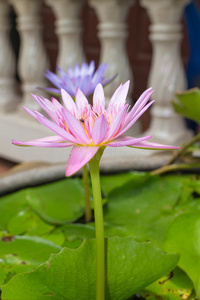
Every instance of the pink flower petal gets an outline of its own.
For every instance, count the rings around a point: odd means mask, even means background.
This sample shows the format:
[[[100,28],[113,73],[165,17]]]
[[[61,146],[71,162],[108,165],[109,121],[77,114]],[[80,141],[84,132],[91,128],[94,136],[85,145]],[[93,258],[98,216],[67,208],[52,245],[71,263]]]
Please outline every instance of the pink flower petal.
[[[93,98],[93,107],[95,112],[103,113],[102,112],[104,111],[105,107],[105,100],[104,91],[102,85],[99,83],[96,87],[94,91]]]
[[[128,81],[124,84],[122,86],[119,90],[116,96],[114,103],[114,105],[120,106],[125,104],[125,101],[127,97],[130,83],[130,80]]]
[[[123,127],[120,131],[115,137],[116,138],[120,136],[126,132],[129,128],[133,126],[133,125],[140,117],[154,102],[154,100],[152,101],[145,106],[130,122],[125,126],[123,126]]]
[[[93,143],[98,145],[99,144],[103,141],[107,133],[108,128],[107,121],[104,116],[105,115],[101,115],[100,117],[95,120],[92,130],[92,139]]]
[[[55,123],[59,124],[59,122],[58,118],[56,114],[57,108],[56,110],[57,106],[57,105],[54,104],[56,103],[53,103],[46,99],[42,97],[40,97],[36,95],[32,94],[33,97],[41,107],[47,114]],[[53,99],[56,101],[58,100]],[[60,106],[62,107],[61,104]]]
[[[146,90],[140,97],[133,107],[129,113],[129,115],[126,121],[127,125],[136,115],[136,113],[137,115],[142,108],[146,105],[154,91],[153,92],[152,88],[150,88]]]
[[[33,112],[28,108],[24,106],[21,107],[29,114],[36,119],[37,119],[37,116],[35,112]]]
[[[99,148],[98,146],[75,146],[73,147],[68,160],[65,174],[66,176],[70,176],[77,172],[80,169],[88,162],[92,159],[92,158],[97,152]]]
[[[153,92],[152,87],[149,88],[143,92],[139,98],[136,102],[134,106],[133,105],[134,111],[135,111],[141,107],[142,106],[146,105],[147,101],[149,100],[151,96],[154,91]]]
[[[77,109],[80,111],[81,111],[86,107],[89,105],[87,98],[85,96],[82,91],[78,88],[75,96]]]
[[[111,109],[115,100],[118,93],[122,86],[122,84],[120,84],[120,85],[115,91],[111,98],[107,108],[107,112],[110,112]]]
[[[107,144],[107,146],[114,147],[121,147],[128,146],[132,145],[130,146],[137,144],[150,138],[151,138],[151,136],[147,136],[138,138],[134,138],[129,136],[124,136],[126,137],[121,137],[112,141]]]
[[[40,142],[36,140],[29,141],[25,142],[15,141],[17,140],[12,140],[12,144],[14,144],[20,146],[32,146],[41,147],[56,148],[60,148],[74,146],[74,144],[65,142]]]
[[[69,130],[81,143],[86,144],[90,143],[90,141],[87,136],[85,131],[79,120],[74,117],[71,112],[67,111],[63,109],[63,111],[62,112]],[[80,142],[79,143],[80,145]]]
[[[116,114],[111,123],[110,126],[109,131],[108,129],[108,134],[107,134],[105,142],[106,141],[107,141],[113,137],[118,131],[126,114],[127,106],[126,104],[125,106],[123,106],[121,110]]]
[[[127,81],[124,85],[120,86],[117,90],[117,93],[114,93],[114,94],[110,101],[108,110],[106,111],[111,111],[113,107],[117,107],[121,108],[124,104],[125,106],[125,101],[127,97],[128,92],[130,83],[130,81]]]
[[[63,89],[61,89],[61,93],[62,99],[66,109],[70,111],[73,115],[76,111],[76,106],[74,101],[70,95]]]
[[[155,150],[169,150],[180,149],[180,147],[171,146],[167,145],[160,144],[147,141],[142,141],[144,142],[140,142],[134,145],[135,146],[131,146],[129,147],[138,148],[144,149]]]
[[[23,146],[31,146],[48,147],[67,147],[75,145],[71,143],[66,143],[64,139],[62,137],[58,136],[48,136],[50,137],[46,137],[34,140],[23,142],[18,141],[14,140],[12,140],[12,143],[16,145]]]
[[[78,140],[69,133],[62,128],[58,125],[52,122],[45,117],[40,115],[37,115],[37,119],[40,123],[48,128],[60,136],[64,138],[67,142],[78,143]]]

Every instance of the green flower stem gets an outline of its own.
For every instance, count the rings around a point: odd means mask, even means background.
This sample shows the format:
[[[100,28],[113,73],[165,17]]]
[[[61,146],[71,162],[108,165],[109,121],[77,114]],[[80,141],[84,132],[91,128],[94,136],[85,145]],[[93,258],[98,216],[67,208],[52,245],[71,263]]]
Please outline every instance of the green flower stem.
[[[184,170],[189,169],[198,168],[200,167],[200,163],[195,163],[197,164],[179,164],[167,165],[165,166],[150,172],[151,175],[158,175],[166,173],[172,171]]]
[[[195,136],[186,144],[178,151],[175,153],[166,165],[166,166],[170,165],[177,159],[182,155],[183,155],[188,148],[200,139],[200,133]]]
[[[101,192],[100,181],[99,169],[99,165],[100,159],[103,153],[104,149],[100,149],[89,163],[91,178],[93,195],[94,203],[95,227],[96,235],[96,300],[104,300],[105,298],[105,259],[104,238],[104,233],[103,212]]]
[[[90,222],[92,218],[92,214],[90,200],[90,194],[89,181],[89,177],[87,167],[87,165],[86,164],[83,168],[83,174],[82,172],[84,187],[84,191],[85,207],[85,220],[86,222]]]

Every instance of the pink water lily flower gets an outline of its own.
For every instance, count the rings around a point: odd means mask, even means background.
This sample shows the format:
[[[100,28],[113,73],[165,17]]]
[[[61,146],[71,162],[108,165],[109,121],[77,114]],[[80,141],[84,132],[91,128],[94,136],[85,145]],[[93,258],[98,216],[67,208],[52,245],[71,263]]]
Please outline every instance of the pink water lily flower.
[[[42,97],[33,95],[34,98],[45,112],[50,116],[50,120],[40,113],[36,111],[32,111],[24,107],[25,110],[42,124],[52,130],[56,135],[25,142],[21,142],[13,140],[13,144],[20,145],[46,147],[73,147],[68,160],[66,170],[66,176],[70,176],[80,169],[94,157],[100,147],[114,147],[131,146],[136,148],[157,149],[176,149],[178,148],[154,143],[147,141],[152,136],[147,136],[136,138],[129,136],[124,136],[124,134],[140,117],[152,104],[155,101],[148,102],[153,92],[151,88],[147,89],[140,97],[132,109],[126,101],[129,86],[129,81],[124,84],[119,86],[110,100],[108,107],[105,109],[105,98],[102,85],[98,84],[94,91],[93,100],[93,106],[91,106],[81,90],[78,89],[75,96],[75,102],[65,90],[61,90],[64,107],[54,98],[50,101]]]

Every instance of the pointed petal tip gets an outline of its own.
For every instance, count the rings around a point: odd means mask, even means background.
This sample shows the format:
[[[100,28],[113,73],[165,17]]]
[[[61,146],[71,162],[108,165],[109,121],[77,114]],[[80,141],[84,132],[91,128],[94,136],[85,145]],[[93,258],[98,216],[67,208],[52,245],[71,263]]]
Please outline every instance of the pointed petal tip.
[[[61,88],[60,92],[61,90],[61,96],[64,97],[62,96],[66,94],[69,95],[65,89]]]
[[[66,168],[65,173],[66,176],[70,176],[74,174],[78,171],[87,163],[91,160],[98,150],[99,148],[99,146],[74,146],[71,151],[70,156],[69,156]]]
[[[128,80],[123,84],[126,85],[130,85],[130,80]]]
[[[100,87],[101,88],[103,89],[103,87],[101,83],[98,83],[95,88],[95,90]]]
[[[73,175],[77,172],[80,170],[78,170],[74,172],[71,170],[69,170],[66,166],[65,172],[65,176],[68,177],[72,176]]]

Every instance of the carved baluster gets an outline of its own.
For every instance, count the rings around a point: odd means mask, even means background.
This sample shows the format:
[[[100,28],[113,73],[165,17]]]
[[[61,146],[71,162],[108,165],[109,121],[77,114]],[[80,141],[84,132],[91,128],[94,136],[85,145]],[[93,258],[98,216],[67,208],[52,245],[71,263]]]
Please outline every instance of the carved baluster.
[[[131,87],[129,93],[130,94],[133,87],[133,78],[128,59],[126,49],[127,27],[125,20],[127,15],[128,10],[134,2],[133,0],[126,0],[122,1],[118,0],[90,0],[90,4],[94,7],[100,22],[98,26],[100,42],[101,42],[101,47],[100,62],[104,62],[108,64],[108,68],[106,73],[106,77],[109,78],[117,73],[118,75],[116,79],[110,84],[105,88],[107,98],[109,99],[113,93],[116,88],[123,82],[123,83],[129,79],[131,80]]]
[[[42,94],[42,92],[37,92],[37,86],[42,87],[47,85],[44,75],[44,73],[48,67],[48,61],[43,44],[42,37],[41,16],[40,18],[42,4],[42,0],[9,0],[14,7],[18,16],[18,27],[20,35],[21,43],[19,62],[19,73],[22,80],[23,99],[23,103],[30,108],[34,109],[38,109],[38,106],[30,94],[33,92],[34,93]]]
[[[151,111],[151,117],[152,117],[150,129],[148,130],[148,134],[152,134],[153,136],[152,140],[163,143],[175,144],[179,145],[186,141],[191,135],[190,131],[186,129],[183,118],[174,113],[172,106],[170,102],[175,98],[175,92],[177,91],[186,89],[186,79],[181,58],[180,43],[182,39],[181,26],[180,22],[185,4],[189,2],[189,0],[141,0],[141,4],[146,8],[149,14],[152,24],[150,27],[150,39],[152,42],[153,50],[152,63],[150,72],[148,85],[153,87],[155,91],[153,96],[156,100]]]
[[[91,0],[89,2],[96,12],[100,22],[98,26],[99,34],[101,44],[100,63],[108,63],[108,68],[106,72],[106,77],[109,78],[116,74],[118,74],[117,78],[111,83],[105,87],[105,91],[107,103],[115,90],[120,84],[125,82],[130,79],[131,84],[130,85],[129,94],[127,99],[130,104],[133,104],[130,96],[133,89],[133,77],[128,58],[126,49],[127,27],[125,20],[130,6],[134,4],[134,0]],[[130,132],[131,135],[140,133],[140,124],[141,123],[137,122]]]
[[[56,31],[58,35],[59,43],[59,52],[58,56],[57,63],[60,66],[65,70],[67,69],[67,66],[74,66],[75,63],[81,64],[85,59],[82,46],[81,35],[82,30],[80,21],[79,16],[84,0],[47,0],[47,2],[53,9],[55,13],[56,17]]]
[[[14,54],[12,50],[11,45],[9,38],[9,6],[7,0],[0,0],[0,112],[6,112],[10,111],[15,110],[18,103],[20,99],[16,96],[15,85],[14,75],[15,69],[15,61]]]

